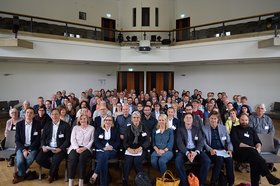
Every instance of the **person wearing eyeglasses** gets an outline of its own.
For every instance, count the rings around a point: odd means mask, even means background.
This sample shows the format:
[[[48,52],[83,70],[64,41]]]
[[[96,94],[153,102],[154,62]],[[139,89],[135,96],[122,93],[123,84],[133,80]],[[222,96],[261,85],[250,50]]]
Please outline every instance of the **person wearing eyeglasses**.
[[[109,160],[117,157],[117,152],[119,148],[120,144],[120,140],[119,133],[118,129],[114,127],[113,119],[112,116],[106,116],[102,125],[101,128],[97,128],[97,129],[94,136],[96,152],[96,156],[97,164],[93,174],[91,178],[90,179],[90,183],[93,184],[96,182],[97,177],[100,177],[100,186],[106,186],[108,185],[108,181],[107,177],[108,173],[108,162]]]

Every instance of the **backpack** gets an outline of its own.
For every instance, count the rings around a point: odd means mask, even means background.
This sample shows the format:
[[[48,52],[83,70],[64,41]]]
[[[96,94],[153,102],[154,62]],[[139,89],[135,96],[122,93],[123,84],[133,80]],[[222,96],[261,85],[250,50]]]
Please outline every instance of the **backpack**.
[[[136,175],[135,180],[135,185],[138,186],[153,186],[151,179],[149,177],[146,172],[140,172]]]

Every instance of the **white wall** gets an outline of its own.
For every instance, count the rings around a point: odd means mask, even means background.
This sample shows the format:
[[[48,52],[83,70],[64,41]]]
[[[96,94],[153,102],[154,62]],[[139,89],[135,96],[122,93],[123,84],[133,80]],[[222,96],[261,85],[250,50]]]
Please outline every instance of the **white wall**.
[[[81,92],[91,87],[94,89],[112,89],[117,87],[117,71],[127,71],[129,67],[137,71],[174,71],[174,88],[181,92],[185,89],[192,92],[196,88],[202,91],[204,97],[208,91],[218,92],[223,91],[227,92],[230,98],[235,94],[246,95],[249,99],[249,104],[253,106],[258,103],[265,103],[270,110],[269,105],[276,101],[279,101],[280,84],[279,82],[280,76],[279,71],[280,67],[280,63],[267,63],[264,61],[260,64],[235,64],[227,65],[223,64],[217,65],[184,66],[164,65],[153,65],[149,64],[143,65],[138,64],[130,65],[112,65],[108,66],[86,65],[48,64],[26,63],[18,63],[0,62],[0,83],[1,87],[0,92],[0,100],[9,100],[18,99],[22,101],[26,99],[31,101],[34,105],[38,96],[42,96],[46,98],[50,98],[52,94],[59,90],[65,89],[68,93],[73,91],[79,97]],[[105,84],[100,83],[99,79],[107,79]],[[9,76],[4,76],[5,73],[13,74]],[[111,77],[106,75],[111,73]]]
[[[204,0],[174,0],[175,6],[175,19],[179,19],[181,14],[185,14],[188,17],[190,17],[191,26],[226,20],[231,19],[250,16],[275,12],[279,11],[280,1],[270,0],[233,0],[235,1],[229,0],[210,0],[212,1]]]
[[[246,95],[248,98],[248,102],[251,106],[255,106],[258,103],[264,103],[267,105],[267,109],[270,110],[269,106],[276,101],[280,101],[279,93],[280,89],[280,75],[279,71],[280,67],[280,59],[278,63],[268,63],[264,60],[262,64],[245,64],[223,65],[212,65],[188,66],[181,66],[175,68],[175,88],[180,91],[184,90],[184,89],[192,91],[196,88],[203,91],[203,96],[206,96],[207,92],[210,91],[217,93],[221,91],[224,91],[228,93],[230,99],[232,99],[232,96],[236,94]],[[183,73],[187,76],[182,76]]]
[[[99,89],[111,89],[116,87],[116,76],[117,66],[105,66],[83,65],[47,64],[29,63],[4,62],[0,62],[0,83],[1,87],[0,92],[0,100],[11,100],[18,99],[22,101],[27,100],[31,101],[32,104],[35,104],[37,96],[42,96],[47,99],[50,99],[52,94],[59,90],[65,89],[68,93],[73,91],[79,99],[80,93],[88,88]],[[105,79],[105,84],[100,84],[100,79]],[[8,76],[3,75],[8,73],[12,75]],[[107,74],[111,74],[111,76],[107,76]]]
[[[48,18],[55,19],[77,23],[86,24],[96,26],[101,26],[101,17],[106,17],[106,13],[110,13],[112,15],[111,19],[117,20],[118,16],[118,1],[113,0],[58,0],[60,1],[54,0],[46,0],[48,1],[42,0],[12,0],[14,1],[6,0],[1,0],[0,5],[0,11],[12,12],[35,16]],[[79,20],[79,11],[87,13],[87,20]]]

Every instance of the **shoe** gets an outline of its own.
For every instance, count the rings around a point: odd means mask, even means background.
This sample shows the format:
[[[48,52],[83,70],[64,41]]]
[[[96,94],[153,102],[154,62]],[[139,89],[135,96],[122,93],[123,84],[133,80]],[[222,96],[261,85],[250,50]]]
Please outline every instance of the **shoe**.
[[[20,182],[24,181],[24,177],[18,176],[14,177],[14,179],[12,181],[13,184],[16,184]]]
[[[96,180],[96,178],[92,177],[89,179],[89,183],[91,184],[95,184]]]
[[[266,177],[269,183],[273,185],[275,185],[280,184],[280,179],[269,173]]]
[[[55,179],[55,178],[51,176],[48,177],[48,182],[51,183],[56,180]]]

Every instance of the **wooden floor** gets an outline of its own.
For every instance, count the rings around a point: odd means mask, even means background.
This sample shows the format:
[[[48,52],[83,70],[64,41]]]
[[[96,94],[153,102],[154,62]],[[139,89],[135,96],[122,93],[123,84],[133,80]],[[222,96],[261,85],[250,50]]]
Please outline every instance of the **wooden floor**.
[[[51,185],[56,186],[63,186],[68,184],[69,183],[64,181],[64,165],[62,164],[60,169],[59,174],[61,178],[51,184],[48,183],[46,179],[40,180],[25,181],[17,184],[17,185],[22,186],[47,186]],[[7,167],[7,163],[5,161],[1,161],[0,164],[0,186],[8,186],[12,185],[12,177],[14,168],[12,167]],[[116,186],[121,185],[120,171],[121,170],[114,167],[110,168],[112,179],[110,186]],[[235,184],[238,184],[242,182],[247,182],[247,184],[250,180],[249,173],[243,173],[235,172]],[[273,119],[276,130],[276,136],[279,140],[280,138],[280,120],[274,120]],[[4,131],[6,120],[2,119],[0,119],[0,140],[1,138],[2,140]],[[156,178],[159,174],[159,173],[151,168],[151,172],[150,174],[152,178]],[[279,171],[272,173],[275,175],[279,177],[280,177],[280,164],[275,164],[275,165],[278,170]],[[269,185],[266,179],[262,177],[261,184],[263,186],[267,186]],[[34,162],[31,167],[32,170],[34,170],[38,171],[39,169],[38,165]],[[132,181],[135,175],[134,171],[133,170],[130,178]],[[174,165],[171,165],[171,170],[175,173],[174,169]],[[46,169],[43,169],[43,173],[48,173]],[[78,181],[78,180],[76,178],[75,183],[76,186]],[[145,165],[145,170],[147,170],[146,167]],[[210,173],[209,176],[211,175]]]

